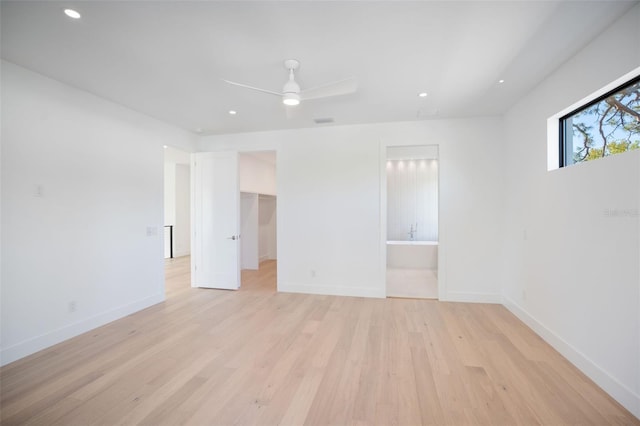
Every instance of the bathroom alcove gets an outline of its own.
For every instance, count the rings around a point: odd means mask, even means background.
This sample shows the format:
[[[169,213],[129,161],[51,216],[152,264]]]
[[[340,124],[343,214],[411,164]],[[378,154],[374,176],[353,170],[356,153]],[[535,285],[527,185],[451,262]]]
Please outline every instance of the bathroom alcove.
[[[421,145],[419,146],[401,146],[387,147],[386,152],[385,176],[386,198],[386,296],[391,297],[428,298],[438,298],[438,260],[439,162],[437,145]]]

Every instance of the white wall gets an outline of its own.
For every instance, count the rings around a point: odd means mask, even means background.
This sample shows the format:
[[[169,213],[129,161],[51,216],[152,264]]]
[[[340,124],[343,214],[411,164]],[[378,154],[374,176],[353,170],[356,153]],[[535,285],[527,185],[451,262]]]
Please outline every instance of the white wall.
[[[193,150],[192,140],[187,133],[127,109],[6,62],[2,62],[2,289],[0,359],[4,364],[125,315],[164,300],[164,280],[162,252],[163,201],[163,143]],[[75,311],[69,307],[75,301]]]
[[[274,164],[265,161],[249,153],[243,153],[239,155],[239,179],[240,191],[272,195],[276,195],[277,190],[276,185],[276,168]]]
[[[381,297],[385,296],[384,220],[381,203],[381,174],[384,170],[386,146],[397,145],[438,144],[440,148],[440,277],[446,290],[439,295],[443,300],[500,301],[500,271],[502,267],[499,238],[503,212],[502,121],[498,118],[461,120],[445,120],[334,127],[203,137],[199,143],[199,150],[277,150],[277,196],[278,290],[283,291]]]
[[[277,198],[270,196],[260,196],[258,201],[259,207],[259,248],[258,252],[260,261],[267,260],[273,260],[277,258]]]
[[[252,193],[241,193],[240,208],[241,237],[240,241],[241,249],[241,268],[255,270],[259,269],[259,207],[258,194]]]
[[[640,65],[640,6],[635,6],[630,12],[549,77],[508,112],[505,118],[507,175],[505,229],[505,248],[503,262],[505,304],[635,415],[640,417],[640,260],[639,235],[640,151],[632,152],[547,172],[547,118],[602,87]],[[615,208],[633,213],[613,217],[606,212]]]

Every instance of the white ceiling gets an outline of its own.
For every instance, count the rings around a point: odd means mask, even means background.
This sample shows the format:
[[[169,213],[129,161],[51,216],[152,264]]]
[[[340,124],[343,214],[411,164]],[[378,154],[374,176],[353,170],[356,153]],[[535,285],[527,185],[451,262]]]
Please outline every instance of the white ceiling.
[[[335,125],[345,124],[491,115],[500,114],[638,1],[416,1],[344,1],[234,1],[69,1],[1,1],[1,48],[2,58],[195,133],[216,134],[319,126],[312,119],[332,117]],[[227,85],[222,78],[279,91],[287,76],[281,62],[293,57],[301,62],[297,80],[305,88],[352,76],[358,78],[359,90],[355,94],[304,102],[288,116],[278,97]],[[72,20],[62,13],[69,6],[83,14],[81,20]],[[416,95],[423,91],[430,93],[425,99]],[[234,117],[228,114],[230,108],[239,112]]]

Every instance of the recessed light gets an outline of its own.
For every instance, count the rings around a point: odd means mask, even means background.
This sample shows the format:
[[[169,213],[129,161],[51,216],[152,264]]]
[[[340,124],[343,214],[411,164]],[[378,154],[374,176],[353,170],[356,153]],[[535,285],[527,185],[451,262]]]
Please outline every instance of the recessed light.
[[[163,148],[166,149],[169,147],[167,145],[163,145]]]
[[[506,81],[503,79],[501,79],[497,82],[500,84],[504,83]]]
[[[229,113],[231,115],[236,115],[237,113],[237,111],[233,110],[229,110],[228,114]]]
[[[428,93],[426,92],[422,92],[417,95],[422,98],[429,96],[428,95]]]
[[[81,18],[81,14],[77,11],[73,9],[65,9],[64,12],[68,17],[75,19],[79,19]]]

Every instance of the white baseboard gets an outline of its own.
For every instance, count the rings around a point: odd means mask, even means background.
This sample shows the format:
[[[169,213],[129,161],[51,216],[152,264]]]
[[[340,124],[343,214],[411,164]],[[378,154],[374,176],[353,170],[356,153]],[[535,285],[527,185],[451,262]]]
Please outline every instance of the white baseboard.
[[[348,286],[324,285],[304,285],[284,283],[278,282],[278,292],[301,293],[309,294],[342,296],[376,298],[385,298],[386,296],[384,289],[365,288]]]
[[[164,293],[145,298],[141,300],[119,307],[85,319],[24,341],[3,349],[0,352],[0,365],[5,365],[66,340],[146,308],[155,304],[163,302],[165,299]]]
[[[461,292],[453,292],[449,291],[444,297],[439,297],[440,301],[454,302],[477,303],[483,303],[502,304],[502,298],[501,294],[485,293]]]
[[[545,326],[528,313],[527,311],[510,298],[504,296],[503,301],[503,305],[517,317],[533,330],[548,343],[612,397],[633,414],[640,419],[640,396],[624,385],[596,364],[581,352]]]
[[[185,250],[183,251],[174,251],[174,258],[187,256],[190,255],[190,251],[189,250]]]
[[[364,288],[347,286],[325,285],[305,285],[282,283],[278,283],[278,292],[284,292],[344,296],[379,298],[386,298],[386,289]],[[487,303],[502,304],[502,296],[499,294],[477,293],[456,292],[449,292],[446,297],[438,299],[442,301],[474,303]]]

